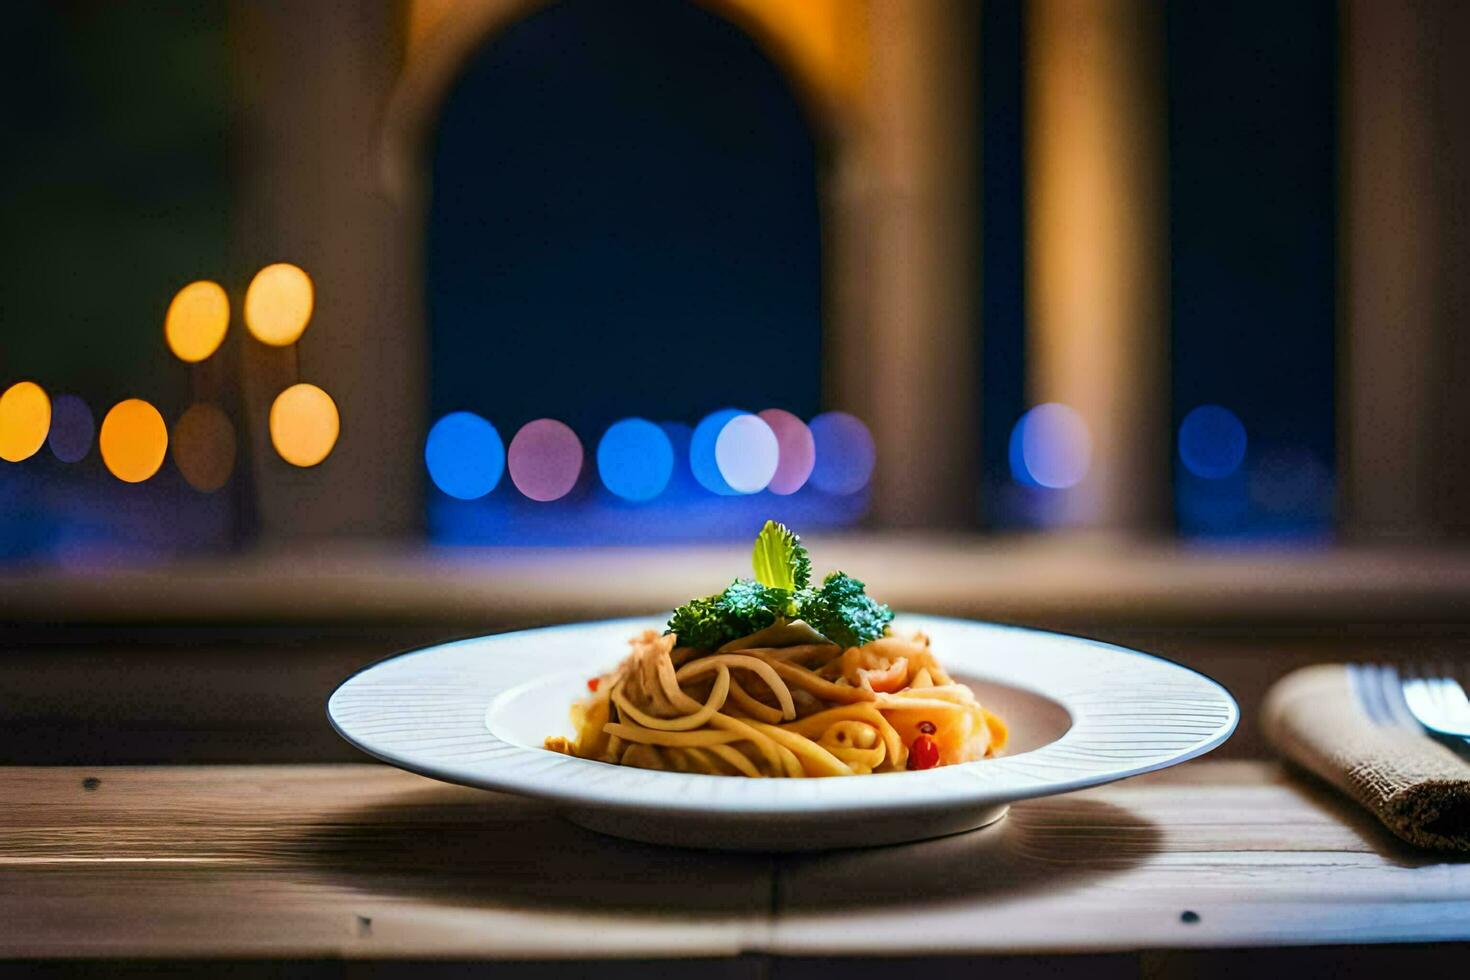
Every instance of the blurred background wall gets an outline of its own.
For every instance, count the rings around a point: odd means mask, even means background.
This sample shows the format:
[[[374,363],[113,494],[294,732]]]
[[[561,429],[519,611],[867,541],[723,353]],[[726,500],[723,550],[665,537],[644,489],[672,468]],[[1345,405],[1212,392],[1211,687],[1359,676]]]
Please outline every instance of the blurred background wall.
[[[1464,12],[1453,2],[1147,3],[1140,0],[817,0],[799,5],[752,0],[463,0],[114,4],[25,2],[14,5],[7,34],[2,385],[39,384],[50,409],[43,425],[28,389],[0,404],[0,555],[63,562],[207,553],[321,538],[489,545],[623,544],[737,538],[768,514],[810,529],[1097,530],[1208,541],[1437,540],[1466,530],[1466,160]],[[218,283],[229,323],[216,349],[192,364],[164,336],[170,313],[196,280]],[[134,397],[158,410],[133,427],[104,425],[114,405]],[[260,270],[282,263],[307,284],[306,300]],[[305,330],[269,343],[271,308]]]
[[[0,244],[0,754],[9,762],[243,760],[352,757],[323,721],[320,701],[342,675],[396,649],[467,633],[658,609],[726,580],[760,521],[776,516],[815,538],[820,561],[859,572],[894,607],[1061,628],[1141,646],[1210,671],[1251,709],[1273,676],[1304,662],[1458,656],[1470,634],[1467,264],[1467,11],[1451,0],[1149,3],[1142,0],[244,0],[208,3],[17,0],[0,39],[5,145]],[[1261,751],[1248,724],[1227,751]]]

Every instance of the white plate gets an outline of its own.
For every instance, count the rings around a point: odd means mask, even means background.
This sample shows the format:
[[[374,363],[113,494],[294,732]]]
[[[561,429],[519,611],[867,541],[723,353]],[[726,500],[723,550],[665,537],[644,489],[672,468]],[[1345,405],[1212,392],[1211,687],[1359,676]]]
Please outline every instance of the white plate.
[[[442,780],[552,800],[570,819],[591,829],[644,841],[726,849],[799,850],[891,843],[956,833],[995,821],[1013,801],[1071,791],[1174,765],[1209,751],[1229,738],[1238,721],[1238,705],[1218,683],[1177,664],[1109,644],[1057,634],[947,618],[900,615],[894,630],[925,630],[941,663],[1010,725],[1011,743],[1000,758],[922,771],[820,779],[757,779],[648,771],[567,757],[541,748],[546,735],[572,734],[569,705],[586,694],[585,680],[609,670],[627,654],[626,639],[641,629],[662,627],[662,619],[627,619],[540,629],[471,639],[406,653],[366,668],[340,685],[327,704],[332,724],[347,741],[388,763]]]

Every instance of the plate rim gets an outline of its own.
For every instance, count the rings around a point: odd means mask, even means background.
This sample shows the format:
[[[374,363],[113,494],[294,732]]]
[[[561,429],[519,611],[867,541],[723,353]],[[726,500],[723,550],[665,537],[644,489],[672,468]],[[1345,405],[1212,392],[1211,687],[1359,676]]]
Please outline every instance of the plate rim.
[[[591,792],[577,780],[554,778],[509,778],[492,763],[481,771],[467,772],[463,764],[445,764],[378,745],[348,730],[334,709],[342,695],[364,676],[395,662],[453,648],[549,632],[646,629],[667,617],[656,614],[554,624],[458,638],[393,653],[358,668],[336,685],[324,703],[330,726],[348,743],[383,763],[449,783],[545,800],[562,805],[673,817],[814,816],[831,812],[856,817],[935,808],[981,807],[1072,792],[1179,765],[1213,751],[1231,737],[1240,723],[1240,706],[1226,687],[1199,670],[1161,656],[1085,636],[976,619],[903,611],[895,614],[900,626],[911,620],[951,627],[1013,634],[1121,655],[1180,673],[1214,696],[1214,707],[1224,711],[1224,719],[1194,744],[1133,764],[1100,765],[1070,779],[1033,778],[1033,785],[990,786],[984,779],[967,783],[954,776],[1017,760],[1026,760],[1055,747],[1075,746],[1075,735],[1089,735],[1087,712],[1067,696],[1012,679],[992,678],[997,682],[1021,688],[1060,704],[1072,716],[1073,724],[1061,737],[1029,752],[915,772],[869,774],[855,779],[751,780],[728,776],[644,770],[577,758],[508,741],[493,733],[484,717],[497,697],[527,681],[523,677],[481,697],[475,732],[505,748],[501,756],[541,762],[540,776],[561,765],[593,767],[593,771],[624,776],[623,782],[665,786],[670,792],[663,798],[631,798],[617,790]],[[748,801],[685,802],[679,786],[759,786],[762,797]],[[821,798],[820,786],[838,784],[866,784],[874,778],[888,780],[885,787],[903,786],[906,791],[867,797],[860,801]],[[990,679],[982,672],[966,671],[979,679]]]

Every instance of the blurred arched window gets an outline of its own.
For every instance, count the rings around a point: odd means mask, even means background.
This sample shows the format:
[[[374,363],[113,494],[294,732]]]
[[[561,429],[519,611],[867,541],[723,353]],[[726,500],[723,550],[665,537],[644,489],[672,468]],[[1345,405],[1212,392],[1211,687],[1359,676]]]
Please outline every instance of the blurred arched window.
[[[611,521],[597,512],[620,505],[602,492],[594,460],[598,440],[614,421],[632,416],[689,426],[726,405],[755,411],[775,406],[809,419],[820,408],[821,290],[816,148],[812,129],[787,79],[742,30],[689,0],[640,0],[624,3],[566,0],[532,14],[492,37],[473,55],[446,101],[432,152],[432,196],[427,229],[426,277],[430,332],[430,417],[467,409],[490,421],[506,445],[523,424],[542,417],[561,420],[579,437],[585,456],[577,489],[555,504],[530,505],[506,479],[484,499],[462,501],[429,491],[430,536],[440,541],[596,541],[655,531],[689,485],[687,455],[676,444],[676,476],[669,493]],[[679,510],[680,537],[722,533],[728,520],[757,502],[707,497],[706,507]]]

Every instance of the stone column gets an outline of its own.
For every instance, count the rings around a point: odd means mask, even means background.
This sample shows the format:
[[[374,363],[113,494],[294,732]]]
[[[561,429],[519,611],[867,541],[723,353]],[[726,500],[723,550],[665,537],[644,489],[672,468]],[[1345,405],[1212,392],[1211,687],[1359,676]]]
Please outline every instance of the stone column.
[[[1357,540],[1426,539],[1470,533],[1470,268],[1470,112],[1464,103],[1470,84],[1470,7],[1447,0],[1343,0],[1341,7],[1341,124],[1339,460],[1344,534]]]
[[[1091,436],[1091,465],[1081,483],[1062,492],[1059,523],[1132,532],[1165,527],[1169,510],[1168,287],[1166,142],[1162,7],[1154,0],[1031,0],[1027,8],[1026,149],[1026,294],[1031,402],[1062,402],[1081,414]]]
[[[381,148],[383,112],[402,65],[402,12],[397,4],[380,0],[236,0],[230,11],[235,83],[239,116],[237,156],[240,190],[236,217],[239,296],[256,268],[277,261],[291,261],[310,273],[316,288],[316,313],[296,349],[267,348],[249,339],[243,343],[243,393],[247,418],[242,443],[256,491],[258,533],[265,542],[324,535],[391,536],[411,532],[421,524],[424,349],[418,231],[407,226],[413,217],[391,203],[383,189]],[[332,455],[317,467],[304,471],[286,464],[272,450],[267,429],[268,410],[276,393],[299,378],[326,389],[340,408],[341,435]]]
[[[975,521],[979,418],[976,395],[978,327],[977,80],[978,25],[976,6],[963,0],[869,0],[867,65],[852,129],[842,135],[827,190],[828,336],[828,401],[861,416],[872,428],[879,459],[872,490],[874,519],[884,526],[962,526]]]

